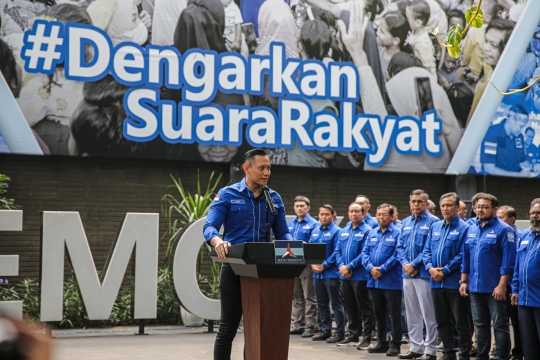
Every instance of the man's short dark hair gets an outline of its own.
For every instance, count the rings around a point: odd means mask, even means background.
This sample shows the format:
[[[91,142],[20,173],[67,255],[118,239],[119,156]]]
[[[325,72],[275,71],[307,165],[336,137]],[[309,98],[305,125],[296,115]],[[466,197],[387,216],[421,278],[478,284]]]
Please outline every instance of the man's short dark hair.
[[[452,197],[455,205],[459,208],[460,204],[460,198],[458,194],[454,192],[444,193],[440,198],[440,202],[441,201],[446,198],[451,197]]]
[[[425,199],[425,201],[427,201],[429,200],[429,196],[427,192],[421,189],[415,189],[417,190],[413,190],[410,194],[410,196],[417,195],[423,196]]]
[[[361,207],[362,211],[362,213],[365,213],[367,210],[364,205],[361,204],[357,202],[352,202],[349,206],[349,207],[353,205],[357,205]]]
[[[309,206],[310,206],[310,202],[309,198],[308,198],[304,196],[299,195],[294,198],[293,203],[294,205],[297,202],[304,202]]]
[[[535,130],[531,127],[527,127],[524,132],[526,135],[527,131],[532,131],[533,133],[534,134],[535,134]]]
[[[517,214],[514,208],[510,206],[506,205],[505,205],[498,207],[498,210],[501,210],[505,212],[506,216],[507,217],[509,218],[514,217],[515,219],[517,218]]]
[[[490,201],[492,207],[498,207],[498,199],[494,196],[493,195],[481,192],[476,194],[475,194],[472,199],[472,203],[475,204],[476,204],[478,200],[482,199]]]
[[[324,204],[319,207],[322,208],[326,209],[330,211],[332,215],[335,215],[336,213],[332,205],[328,204]]]
[[[366,203],[369,204],[370,204],[370,201],[368,197],[362,194],[358,194],[360,195],[357,195],[355,199],[359,199],[357,198],[362,197],[364,198]]]
[[[394,215],[394,207],[393,209],[392,205],[385,203],[382,204],[377,207],[377,210],[384,208],[388,208],[389,210],[389,215]]]
[[[486,28],[485,34],[491,29],[495,29],[497,30],[504,31],[505,33],[504,37],[498,45],[498,50],[501,55],[503,51],[513,30],[515,26],[515,22],[505,19],[493,19],[490,23]]]
[[[251,165],[252,161],[254,160],[255,156],[268,156],[268,155],[265,150],[261,149],[251,149],[246,152],[244,156],[244,162],[247,163],[249,164],[247,165]]]
[[[308,20],[302,27],[300,33],[299,41],[302,45],[303,50],[310,59],[316,59],[322,61],[328,54],[331,47],[332,39],[332,33],[327,24],[320,20]]]
[[[449,21],[452,18],[458,18],[464,21],[462,22],[466,25],[466,21],[464,13],[458,10],[455,9],[448,12],[448,16],[447,17]]]

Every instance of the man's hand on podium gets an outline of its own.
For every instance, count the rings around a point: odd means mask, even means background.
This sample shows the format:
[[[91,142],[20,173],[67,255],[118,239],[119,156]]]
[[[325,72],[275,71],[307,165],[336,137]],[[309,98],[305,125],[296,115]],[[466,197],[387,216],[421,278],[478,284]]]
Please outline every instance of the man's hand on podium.
[[[231,246],[230,242],[226,241],[224,241],[219,237],[215,237],[211,239],[210,244],[215,247],[214,248],[219,259],[224,260],[225,260],[228,254],[229,247]]]

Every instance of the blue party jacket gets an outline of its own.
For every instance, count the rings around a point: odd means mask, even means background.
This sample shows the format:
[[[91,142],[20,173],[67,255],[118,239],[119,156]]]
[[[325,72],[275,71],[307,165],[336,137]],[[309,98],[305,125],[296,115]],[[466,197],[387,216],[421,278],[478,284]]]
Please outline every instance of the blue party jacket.
[[[355,228],[352,227],[352,223],[339,231],[337,245],[335,250],[336,254],[336,261],[338,270],[345,265],[353,272],[351,278],[346,279],[340,275],[340,280],[368,281],[367,280],[368,273],[362,264],[362,253],[368,233],[373,229],[363,221]]]
[[[263,192],[257,199],[247,185],[244,178],[241,182],[233,184],[219,190],[210,207],[203,230],[203,234],[207,244],[214,236],[220,236],[219,230],[224,227],[223,239],[234,245],[246,242],[265,242],[266,200]],[[288,230],[283,201],[278,193],[270,189],[270,194],[276,210],[276,215],[269,214],[269,223],[276,239],[283,240],[291,240],[292,238]]]
[[[298,217],[292,220],[288,224],[288,228],[290,233],[295,240],[300,240],[306,242],[308,242],[312,232],[318,225],[318,222],[314,219],[308,214],[300,221],[298,221]]]
[[[518,305],[532,307],[540,308],[540,233],[531,231],[528,229],[521,232],[519,239],[519,248],[518,248],[512,283],[512,294],[518,294]]]
[[[430,277],[430,284],[432,289],[439,289],[441,288],[454,290],[458,290],[460,286],[459,282],[461,278],[460,268],[461,268],[463,256],[463,247],[467,237],[467,232],[469,225],[457,216],[447,225],[446,220],[442,220],[432,224],[424,249],[423,256],[423,261],[427,271],[433,267],[442,269],[445,278],[440,282],[436,282]]]
[[[369,273],[367,287],[389,290],[402,290],[401,269],[396,250],[400,235],[400,231],[392,224],[391,224],[383,233],[380,227],[372,230],[368,233],[365,245],[362,254],[362,262],[368,274],[373,267],[379,267],[383,276],[376,280]]]
[[[482,228],[482,222],[479,218],[475,224],[469,227],[467,233],[467,238],[464,246],[463,259],[461,270],[462,273],[469,274],[469,291],[475,293],[487,293],[491,294],[498,285],[502,275],[513,275],[516,255],[515,233],[513,229],[508,225],[495,216],[486,222],[485,226]]]
[[[431,277],[425,268],[422,257],[422,253],[432,224],[439,220],[427,210],[417,216],[412,215],[402,220],[400,241],[398,243],[397,249],[398,259],[402,267],[410,263],[419,273],[414,277],[417,278],[430,279]],[[403,278],[411,278],[411,277],[402,270],[402,274]]]
[[[313,230],[308,243],[322,243],[326,244],[326,260],[321,264],[325,270],[320,274],[313,272],[313,278],[318,279],[335,278],[339,278],[339,273],[336,262],[335,249],[340,228],[332,222],[325,228],[320,224]]]

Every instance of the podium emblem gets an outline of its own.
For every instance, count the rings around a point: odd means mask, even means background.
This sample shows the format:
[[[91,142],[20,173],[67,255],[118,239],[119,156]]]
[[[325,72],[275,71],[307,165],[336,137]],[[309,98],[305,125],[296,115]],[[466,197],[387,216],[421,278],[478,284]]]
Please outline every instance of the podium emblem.
[[[287,240],[274,240],[276,263],[305,263],[304,256],[303,241]]]

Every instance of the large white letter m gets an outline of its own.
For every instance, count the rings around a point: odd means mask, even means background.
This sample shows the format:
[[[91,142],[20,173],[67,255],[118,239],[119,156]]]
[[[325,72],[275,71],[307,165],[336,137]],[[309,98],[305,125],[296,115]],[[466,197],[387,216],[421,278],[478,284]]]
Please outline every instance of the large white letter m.
[[[102,285],[98,276],[83,226],[78,212],[43,212],[42,247],[41,292],[41,321],[61,321],[63,308],[64,252],[65,247],[69,254],[86,309],[89,320],[104,320],[109,318],[132,253],[136,243],[135,268],[135,286],[134,319],[151,319],[156,317],[157,307],[158,240],[159,214],[141,213],[127,213],[117,237],[114,251],[108,262],[108,266],[104,271],[104,279]]]

